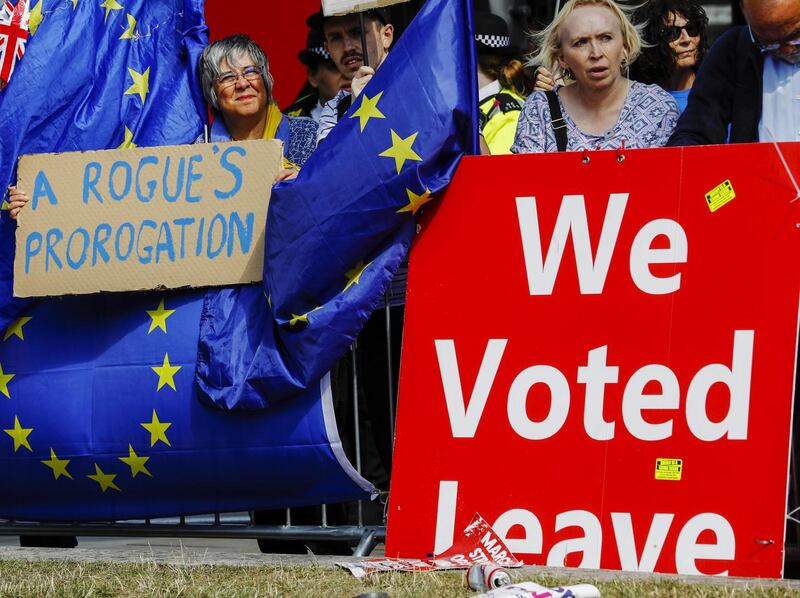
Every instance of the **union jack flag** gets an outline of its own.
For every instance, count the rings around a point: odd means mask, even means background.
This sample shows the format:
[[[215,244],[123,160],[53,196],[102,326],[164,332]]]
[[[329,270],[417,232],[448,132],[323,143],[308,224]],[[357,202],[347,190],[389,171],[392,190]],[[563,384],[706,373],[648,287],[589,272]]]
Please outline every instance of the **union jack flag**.
[[[0,9],[0,89],[4,88],[8,83],[17,61],[23,57],[28,36],[29,13],[28,0],[18,0],[16,6],[12,5],[10,1],[6,1]]]

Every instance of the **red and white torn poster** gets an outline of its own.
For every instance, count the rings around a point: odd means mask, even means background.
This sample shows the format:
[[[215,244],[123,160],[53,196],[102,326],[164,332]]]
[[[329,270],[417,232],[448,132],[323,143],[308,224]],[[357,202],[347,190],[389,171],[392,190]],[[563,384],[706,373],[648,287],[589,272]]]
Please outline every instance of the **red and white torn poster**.
[[[477,512],[471,522],[450,548],[444,552],[429,559],[375,558],[354,562],[336,564],[349,570],[355,577],[360,578],[372,573],[392,571],[414,572],[459,569],[466,569],[475,564],[494,563],[503,567],[518,567],[523,565],[506,546],[503,541]]]

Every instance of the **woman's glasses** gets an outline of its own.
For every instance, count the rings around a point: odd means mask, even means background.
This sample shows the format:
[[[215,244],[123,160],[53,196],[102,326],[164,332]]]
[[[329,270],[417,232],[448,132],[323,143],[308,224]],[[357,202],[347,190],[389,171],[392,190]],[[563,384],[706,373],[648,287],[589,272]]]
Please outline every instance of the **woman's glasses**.
[[[677,40],[681,37],[683,31],[685,31],[689,37],[694,37],[699,36],[702,30],[702,26],[699,22],[693,21],[689,21],[682,26],[667,26],[662,29],[662,35],[667,42],[673,42]]]
[[[262,70],[255,66],[248,66],[243,68],[240,72],[230,71],[224,73],[217,78],[216,82],[223,90],[235,85],[239,78],[242,77],[251,83],[262,79]]]

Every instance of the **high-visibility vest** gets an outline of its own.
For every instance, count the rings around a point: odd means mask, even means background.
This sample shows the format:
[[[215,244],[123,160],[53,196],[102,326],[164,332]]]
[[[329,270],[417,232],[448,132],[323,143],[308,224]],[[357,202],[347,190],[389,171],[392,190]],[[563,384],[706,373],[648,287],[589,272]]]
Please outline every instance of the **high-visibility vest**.
[[[480,104],[480,129],[493,155],[500,154],[509,154],[515,135],[519,118],[525,98],[513,89],[501,88],[500,92],[484,99]]]

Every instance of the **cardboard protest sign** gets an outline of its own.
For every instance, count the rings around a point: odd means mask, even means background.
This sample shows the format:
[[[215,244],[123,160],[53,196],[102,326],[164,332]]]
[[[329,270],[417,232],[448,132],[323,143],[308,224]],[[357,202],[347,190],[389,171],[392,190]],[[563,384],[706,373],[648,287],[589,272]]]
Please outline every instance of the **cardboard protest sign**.
[[[14,294],[21,297],[208,286],[256,282],[262,279],[264,235],[271,186],[281,166],[281,142],[270,140],[253,141],[22,156],[18,171],[18,187],[26,189],[32,200],[19,214],[14,272]]]
[[[386,557],[418,558],[445,550],[475,511],[480,512],[513,553],[527,564],[690,574],[778,577],[782,575],[790,438],[800,291],[800,202],[796,202],[800,144],[762,144],[590,153],[588,164],[576,153],[463,159],[445,196],[425,217],[411,256]]]
[[[325,16],[335,16],[366,11],[370,9],[385,7],[406,2],[410,0],[322,0],[322,11]]]

